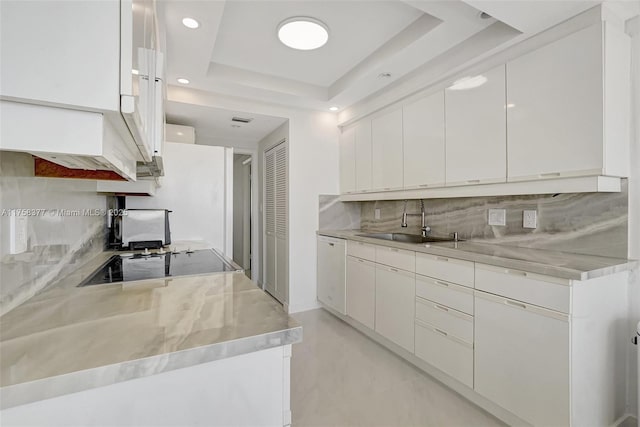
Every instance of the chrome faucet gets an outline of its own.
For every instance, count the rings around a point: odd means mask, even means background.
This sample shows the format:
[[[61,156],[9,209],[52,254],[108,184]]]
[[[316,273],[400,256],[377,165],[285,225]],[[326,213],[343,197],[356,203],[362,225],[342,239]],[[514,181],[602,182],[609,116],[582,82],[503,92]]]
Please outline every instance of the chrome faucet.
[[[426,217],[423,199],[420,199],[421,207],[421,214],[411,214],[406,212],[407,208],[407,200],[404,200],[404,206],[401,223],[401,227],[405,228],[408,226],[407,221],[407,216],[414,216],[421,215],[421,233],[423,237],[427,237],[427,234],[431,231],[430,227],[426,225]]]

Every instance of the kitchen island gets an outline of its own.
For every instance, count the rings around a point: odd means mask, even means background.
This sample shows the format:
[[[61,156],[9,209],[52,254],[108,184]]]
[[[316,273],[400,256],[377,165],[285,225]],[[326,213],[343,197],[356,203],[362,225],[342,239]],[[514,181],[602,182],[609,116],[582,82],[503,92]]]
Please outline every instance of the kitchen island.
[[[63,281],[48,288],[0,318],[0,419],[4,425],[290,425],[289,386],[291,345],[302,340],[302,328],[281,306],[240,272],[177,277],[86,287],[75,287],[113,253],[105,252]]]

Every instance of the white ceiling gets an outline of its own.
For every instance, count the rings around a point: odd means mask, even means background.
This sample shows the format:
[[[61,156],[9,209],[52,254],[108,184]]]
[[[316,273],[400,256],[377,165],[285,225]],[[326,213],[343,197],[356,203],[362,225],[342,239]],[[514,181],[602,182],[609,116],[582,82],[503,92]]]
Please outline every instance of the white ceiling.
[[[274,130],[288,120],[284,118],[253,114],[249,114],[239,111],[233,111],[177,102],[167,101],[166,106],[167,123],[194,127],[196,131],[196,144],[247,147],[254,145]],[[250,123],[246,124],[232,122],[231,120],[234,116],[253,119]]]
[[[231,96],[292,107],[324,110],[335,105],[341,110],[380,94],[388,87],[397,87],[419,73],[442,79],[452,66],[461,67],[487,54],[493,54],[567,19],[597,4],[600,0],[369,0],[295,0],[289,1],[267,0],[165,0],[158,3],[161,32],[166,36],[167,83],[175,86],[178,76],[190,79],[189,88],[218,95]],[[276,34],[278,23],[291,16],[309,16],[322,20],[330,29],[329,43],[312,51],[296,51],[279,43]],[[197,19],[201,25],[196,31],[185,28],[180,21],[187,16]],[[485,11],[495,18],[480,19],[480,11]],[[391,78],[379,78],[381,72],[391,72]]]

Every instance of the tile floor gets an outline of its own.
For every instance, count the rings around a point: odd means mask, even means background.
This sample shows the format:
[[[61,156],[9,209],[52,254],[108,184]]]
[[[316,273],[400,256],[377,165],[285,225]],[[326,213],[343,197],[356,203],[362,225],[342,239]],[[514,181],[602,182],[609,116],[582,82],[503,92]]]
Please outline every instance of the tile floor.
[[[482,426],[504,426],[501,422],[388,350],[322,309],[298,313],[293,316],[303,324],[303,342],[293,346],[291,386],[292,426],[298,426]]]

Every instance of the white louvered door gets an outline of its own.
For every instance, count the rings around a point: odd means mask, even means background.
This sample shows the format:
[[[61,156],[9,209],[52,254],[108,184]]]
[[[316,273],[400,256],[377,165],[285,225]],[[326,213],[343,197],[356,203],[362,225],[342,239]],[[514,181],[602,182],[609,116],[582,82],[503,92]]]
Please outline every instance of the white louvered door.
[[[287,151],[286,143],[282,142],[265,153],[265,162],[264,166],[265,176],[265,199],[264,203],[265,217],[265,289],[280,301],[288,302],[288,249],[287,245],[288,223],[288,184]]]

